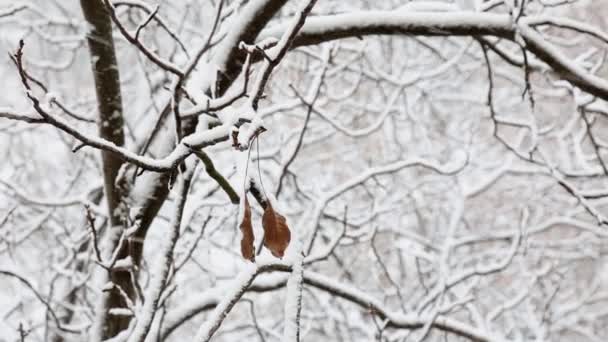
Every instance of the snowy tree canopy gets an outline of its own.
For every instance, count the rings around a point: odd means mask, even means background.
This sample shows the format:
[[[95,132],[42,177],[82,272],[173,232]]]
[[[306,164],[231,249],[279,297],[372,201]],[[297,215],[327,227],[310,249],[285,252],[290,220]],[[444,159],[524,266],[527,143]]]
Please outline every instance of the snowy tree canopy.
[[[608,25],[604,19],[608,3],[588,0],[291,0],[0,0],[1,73],[4,86],[0,107],[0,341],[501,341],[608,341],[608,221],[608,120]]]

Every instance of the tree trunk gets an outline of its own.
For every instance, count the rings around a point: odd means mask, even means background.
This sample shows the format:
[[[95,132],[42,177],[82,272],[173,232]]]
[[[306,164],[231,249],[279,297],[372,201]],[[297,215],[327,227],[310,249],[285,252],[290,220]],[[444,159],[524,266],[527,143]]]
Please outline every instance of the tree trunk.
[[[91,63],[95,84],[99,115],[98,125],[100,136],[119,146],[124,146],[124,124],[120,85],[120,79],[112,33],[112,23],[108,12],[101,0],[81,0],[81,6],[86,20],[91,27],[87,40],[91,56]],[[122,230],[124,226],[124,214],[121,209],[121,196],[120,189],[115,186],[115,180],[123,161],[114,154],[102,150],[104,189],[110,219],[109,236],[121,236],[116,230]],[[128,326],[130,317],[107,315],[107,311],[103,313],[98,313],[106,316],[102,333],[102,338],[108,338],[114,336]],[[133,298],[134,290],[130,275],[127,271],[111,271],[110,280],[125,291],[129,297]],[[117,290],[112,290],[107,297],[104,308],[124,308],[126,303]],[[123,248],[119,254],[119,259],[128,256],[128,248]]]

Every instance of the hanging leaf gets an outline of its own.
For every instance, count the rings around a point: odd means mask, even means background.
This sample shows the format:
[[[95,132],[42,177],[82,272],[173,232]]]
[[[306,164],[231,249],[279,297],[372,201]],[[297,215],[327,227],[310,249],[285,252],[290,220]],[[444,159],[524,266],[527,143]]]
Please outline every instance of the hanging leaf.
[[[240,224],[240,229],[242,233],[241,246],[241,253],[244,258],[253,262],[255,261],[254,235],[253,230],[251,218],[251,209],[246,196],[245,196],[244,203],[244,213],[243,218]]]
[[[286,249],[289,244],[291,236],[290,231],[287,225],[285,217],[275,211],[269,202],[265,209],[262,219],[262,223],[265,235],[264,238],[264,246],[270,250],[275,257],[282,258]]]

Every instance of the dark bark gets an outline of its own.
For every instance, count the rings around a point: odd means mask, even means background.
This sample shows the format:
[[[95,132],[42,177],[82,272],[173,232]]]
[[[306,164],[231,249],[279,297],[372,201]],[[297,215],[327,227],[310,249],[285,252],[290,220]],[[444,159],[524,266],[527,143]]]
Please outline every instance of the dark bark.
[[[100,135],[120,146],[124,144],[122,107],[120,93],[120,81],[111,31],[112,29],[111,20],[101,0],[81,0],[81,5],[87,21],[91,24],[93,29],[88,37],[89,48],[91,52],[100,114]],[[215,86],[218,94],[223,94],[240,74],[246,55],[238,48],[238,42],[253,43],[260,32],[286,2],[286,0],[267,0],[269,1],[251,3],[246,6],[256,6],[254,16],[244,18],[242,30],[234,33],[238,36],[235,46],[229,46],[221,58],[225,66],[223,74],[218,75],[218,82]],[[151,194],[141,206],[139,228],[129,248],[121,252],[121,257],[131,256],[136,266],[140,266],[145,238],[159,210],[168,196],[170,183],[172,178],[170,173],[162,173],[154,184]],[[103,152],[105,186],[110,213],[118,215],[112,215],[112,226],[122,229],[121,216],[116,211],[120,204],[121,195],[114,182],[122,161],[110,153]],[[129,325],[130,318],[107,316],[103,337],[108,338],[114,336]],[[133,285],[127,272],[113,272],[112,281],[123,288],[133,298]],[[113,292],[109,297],[107,308],[124,307],[125,303],[119,295]],[[197,119],[193,118],[182,123],[183,136],[193,133],[197,124]],[[163,111],[170,111],[172,104],[168,103]],[[172,143],[174,138],[170,136],[165,139],[167,143]]]
[[[244,22],[242,26],[245,30],[236,33],[238,37],[237,44],[228,48],[226,55],[222,56],[222,61],[226,67],[223,74],[218,75],[218,82],[217,86],[218,94],[223,94],[232,84],[241,72],[245,60],[246,54],[241,51],[238,46],[238,42],[243,41],[250,44],[254,42],[257,36],[270,20],[280,9],[286,2],[286,0],[268,0],[263,5],[256,8],[256,15],[246,18],[250,22]],[[136,265],[140,264],[143,250],[143,245],[148,230],[157,214],[167,197],[169,192],[170,173],[158,174],[159,179],[153,183],[155,187],[152,192],[152,196],[148,197],[145,203],[140,203],[142,209],[140,213],[141,219],[140,226],[133,241],[139,241],[131,247],[131,255]],[[182,136],[186,136],[193,133],[198,122],[196,118],[182,121]],[[174,136],[167,136],[164,143],[169,143],[174,140]],[[171,107],[170,102],[165,106],[164,111],[169,111]],[[167,118],[172,117],[169,115],[163,115]]]
[[[119,73],[112,33],[112,25],[110,17],[104,5],[101,0],[81,0],[81,6],[85,18],[91,27],[87,40],[90,52],[97,99],[99,120],[99,133],[101,137],[110,141],[119,146],[124,146],[124,124]],[[116,177],[123,162],[117,155],[106,151],[102,151],[104,189],[110,220],[110,229],[123,229],[125,215],[120,208],[122,193],[115,183]],[[108,316],[105,323],[103,337],[108,338],[114,336],[129,325],[130,317],[114,316]],[[134,293],[133,285],[129,273],[125,271],[112,271],[110,276],[112,281],[121,288],[132,298]],[[117,291],[113,290],[108,297],[107,308],[120,307],[125,307],[126,303]],[[128,255],[128,248],[120,250],[119,259]]]

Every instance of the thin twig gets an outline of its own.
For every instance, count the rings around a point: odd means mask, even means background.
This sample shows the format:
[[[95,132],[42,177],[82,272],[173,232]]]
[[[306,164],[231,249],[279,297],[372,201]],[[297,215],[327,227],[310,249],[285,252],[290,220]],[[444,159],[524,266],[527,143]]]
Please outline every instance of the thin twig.
[[[228,196],[233,204],[239,204],[240,200],[239,196],[234,189],[228,180],[216,169],[212,160],[205,152],[199,150],[195,150],[194,153],[203,163],[206,171],[211,178],[215,180]]]
[[[13,272],[5,270],[0,270],[0,274],[3,275],[14,278],[18,280],[33,292],[37,299],[46,307],[48,311],[51,315],[55,324],[58,329],[65,332],[76,333],[81,333],[80,330],[71,329],[64,327],[61,323],[61,321],[54,311],[50,304],[43,298],[29,281],[21,276]]]
[[[148,18],[141,24],[140,24],[136,30],[135,37],[136,40],[140,39],[139,38],[140,33],[143,28],[149,24],[151,20],[155,17],[159,10],[160,6],[158,4],[153,11],[153,12],[149,14]]]
[[[93,239],[93,245],[97,260],[100,265],[103,265],[103,262],[100,250],[98,244],[98,238],[97,231],[95,227],[95,218],[92,213],[88,204],[83,205],[85,208],[87,220],[88,221],[91,232]]]

